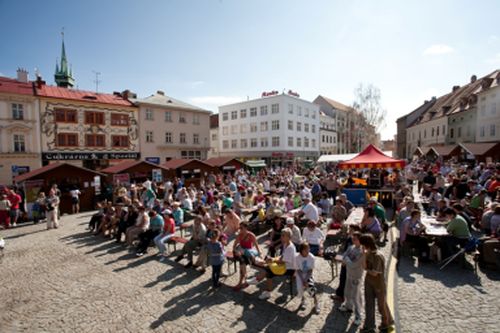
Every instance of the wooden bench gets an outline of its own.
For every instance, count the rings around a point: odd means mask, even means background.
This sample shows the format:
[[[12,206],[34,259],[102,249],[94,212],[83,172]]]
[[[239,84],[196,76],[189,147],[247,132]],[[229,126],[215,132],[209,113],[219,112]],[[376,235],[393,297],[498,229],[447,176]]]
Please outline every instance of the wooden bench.
[[[188,241],[188,239],[181,237],[177,236],[173,236],[167,241],[167,245],[169,248],[169,252],[170,250],[170,246],[173,245],[174,249],[174,251],[176,251],[176,247],[177,243],[185,245]]]
[[[184,232],[185,230],[189,230],[190,231],[192,226],[192,222],[184,222],[186,223],[182,223],[179,227],[180,233],[182,238],[183,236],[184,238]]]

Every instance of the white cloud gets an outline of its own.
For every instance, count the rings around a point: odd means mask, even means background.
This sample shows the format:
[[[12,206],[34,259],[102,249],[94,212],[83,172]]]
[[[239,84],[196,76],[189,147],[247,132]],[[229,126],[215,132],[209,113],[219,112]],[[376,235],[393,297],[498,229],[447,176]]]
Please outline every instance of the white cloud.
[[[240,102],[246,100],[242,97],[238,96],[199,96],[197,97],[193,97],[189,98],[189,103],[211,110],[216,110],[220,106]]]
[[[493,64],[500,64],[500,53],[497,53],[496,55],[486,60],[486,62]]]
[[[441,55],[445,54],[452,53],[455,51],[453,48],[448,45],[444,44],[435,44],[428,47],[428,48],[424,50],[423,55]]]

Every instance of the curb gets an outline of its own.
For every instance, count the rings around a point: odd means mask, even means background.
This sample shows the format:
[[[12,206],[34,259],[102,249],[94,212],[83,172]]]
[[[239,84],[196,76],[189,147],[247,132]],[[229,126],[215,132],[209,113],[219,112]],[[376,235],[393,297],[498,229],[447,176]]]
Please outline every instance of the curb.
[[[397,260],[395,256],[394,250],[398,246],[395,227],[390,227],[390,235],[392,243],[391,246],[392,246],[391,253],[389,258],[387,278],[387,300],[388,306],[390,311],[393,316],[395,323],[394,328],[392,332],[396,333],[400,331],[399,327],[399,318],[397,314],[396,304],[397,290],[395,287],[396,283],[396,268]]]

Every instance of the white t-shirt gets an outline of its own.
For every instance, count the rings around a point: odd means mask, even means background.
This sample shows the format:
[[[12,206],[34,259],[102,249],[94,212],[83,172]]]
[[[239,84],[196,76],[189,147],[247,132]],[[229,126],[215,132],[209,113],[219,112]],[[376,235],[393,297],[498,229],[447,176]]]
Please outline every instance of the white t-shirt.
[[[74,198],[78,199],[80,194],[82,193],[77,189],[73,189],[75,190],[71,190],[70,193],[71,197]]]
[[[315,262],[315,258],[313,254],[309,252],[308,256],[304,257],[299,253],[298,252],[295,258],[295,265],[296,269],[302,271],[302,272],[306,272],[314,269]]]
[[[291,243],[285,248],[284,249],[282,255],[282,259],[286,264],[286,266],[287,270],[291,270],[295,269],[295,263],[296,251],[295,246]]]
[[[308,242],[311,245],[320,245],[322,241],[323,241],[325,237],[323,232],[318,228],[317,227],[313,230],[312,231],[307,228],[307,227],[303,229],[303,240]]]
[[[319,218],[319,214],[318,209],[315,205],[310,202],[303,207],[302,210],[304,213],[307,220],[313,220],[313,221],[317,222]]]

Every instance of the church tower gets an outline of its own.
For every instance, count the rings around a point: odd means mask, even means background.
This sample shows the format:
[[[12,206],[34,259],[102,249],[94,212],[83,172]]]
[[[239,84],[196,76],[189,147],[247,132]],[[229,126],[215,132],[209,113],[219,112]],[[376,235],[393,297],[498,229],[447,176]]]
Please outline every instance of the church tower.
[[[61,60],[59,65],[56,61],[55,75],[54,76],[57,86],[67,88],[73,88],[75,80],[72,76],[72,72],[71,68],[69,68],[66,56],[64,40],[64,31],[62,34],[62,45]]]

